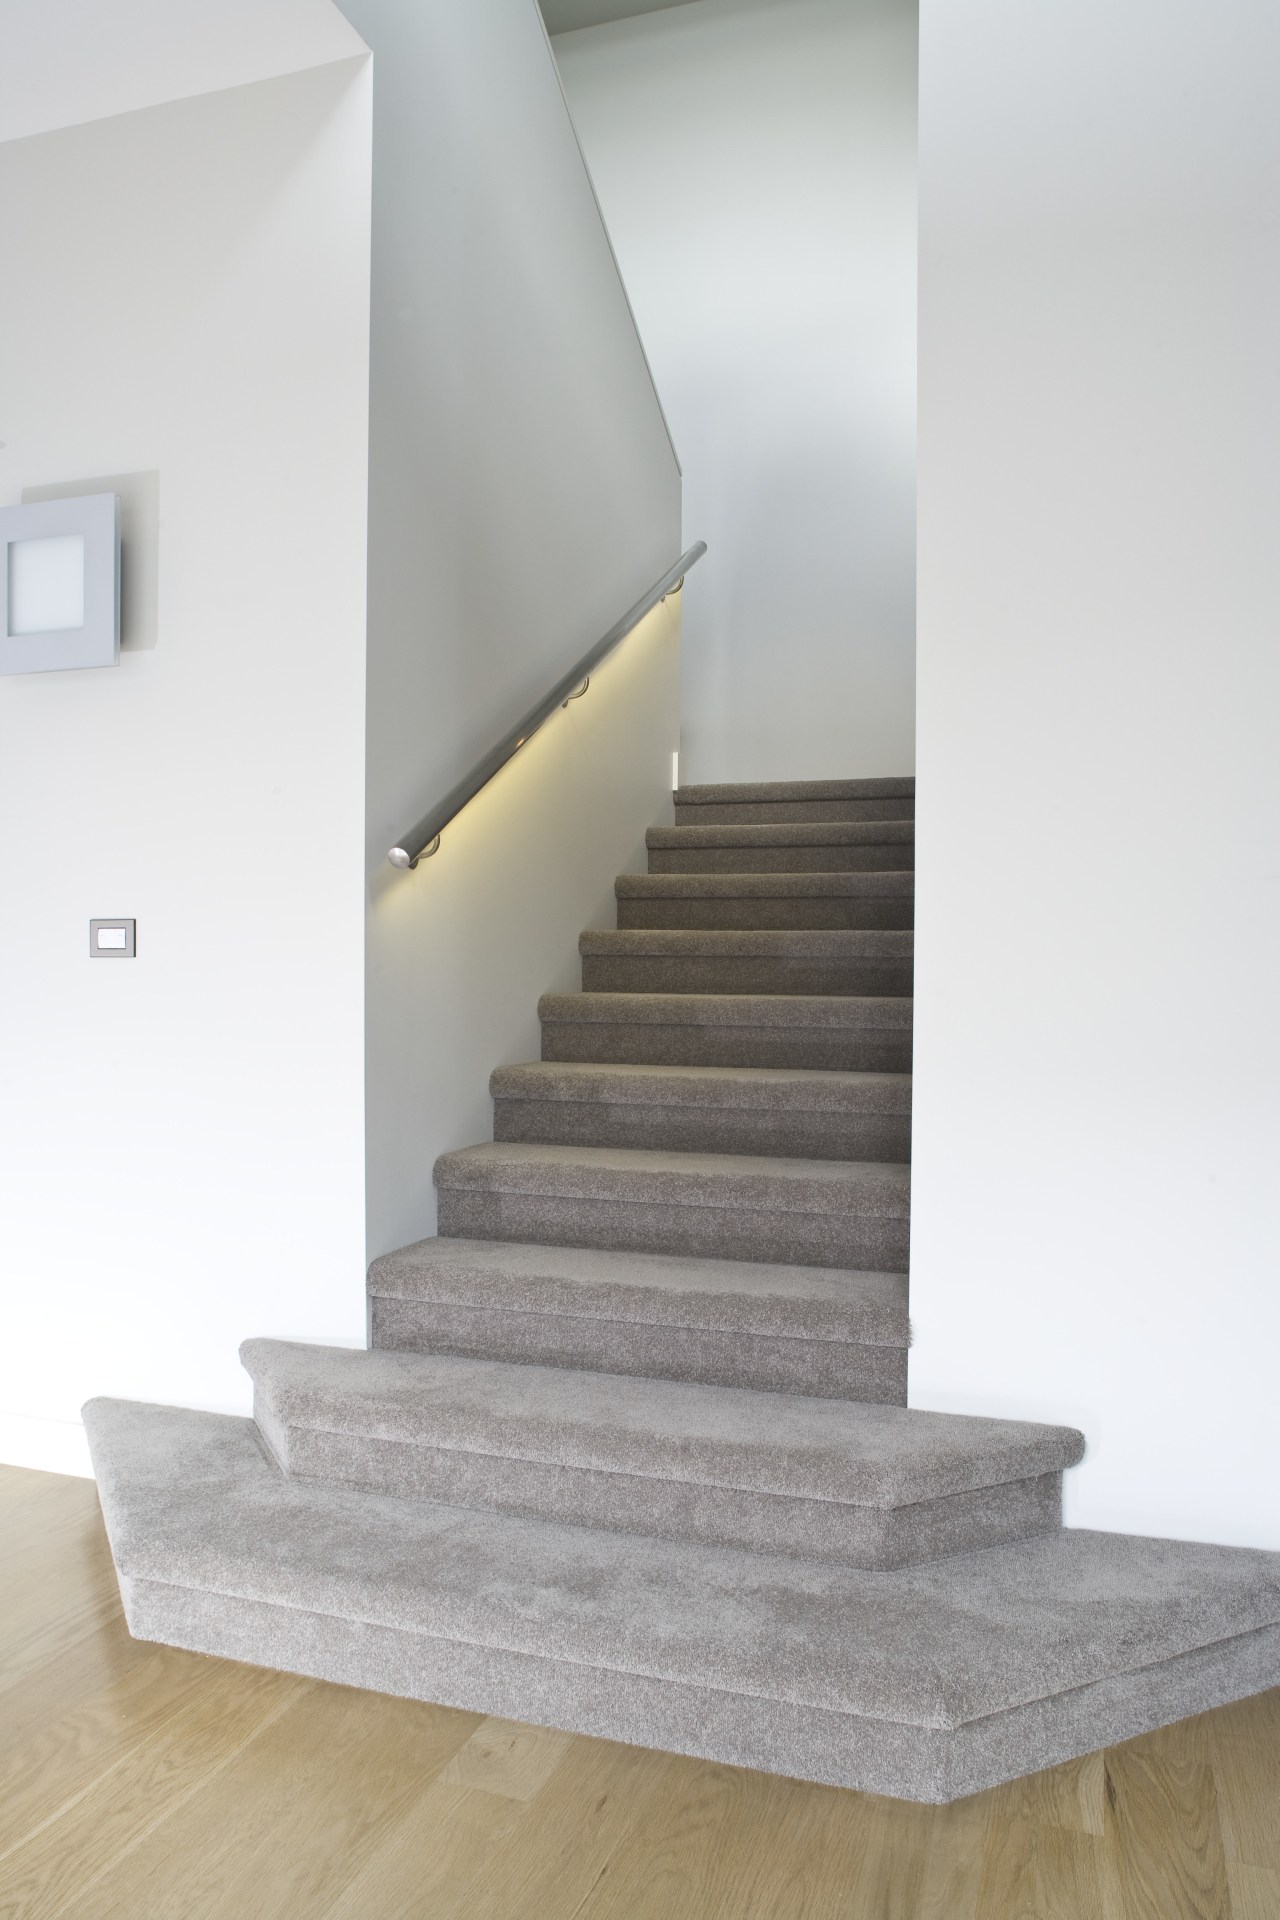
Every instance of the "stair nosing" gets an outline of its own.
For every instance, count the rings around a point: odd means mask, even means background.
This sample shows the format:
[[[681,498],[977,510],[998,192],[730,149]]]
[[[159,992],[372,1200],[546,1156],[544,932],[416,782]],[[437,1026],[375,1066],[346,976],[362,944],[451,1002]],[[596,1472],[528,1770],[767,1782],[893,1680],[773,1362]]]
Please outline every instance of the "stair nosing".
[[[834,898],[903,900],[914,893],[915,874],[911,869],[852,871],[834,869],[748,872],[622,873],[615,878],[616,899],[740,899],[745,900]]]
[[[1240,1593],[1213,1600],[1225,1616],[1242,1604],[1248,1617],[1211,1623],[1204,1607],[1180,1613],[1171,1644],[1136,1643],[1104,1660],[1085,1650],[1073,1655],[1074,1670],[1047,1684],[1045,1663],[1019,1681],[1001,1680],[998,1697],[976,1698],[965,1673],[945,1675],[932,1663],[910,1711],[894,1711],[870,1695],[872,1675],[838,1671],[828,1662],[788,1668],[774,1661],[752,1670],[752,1684],[720,1670],[691,1678],[692,1651],[655,1645],[647,1658],[618,1661],[619,1635],[611,1636],[612,1656],[534,1647],[501,1630],[465,1631],[456,1619],[442,1626],[391,1614],[384,1582],[376,1608],[369,1605],[374,1581],[363,1576],[359,1612],[343,1611],[340,1604],[299,1606],[260,1578],[247,1577],[242,1543],[220,1544],[220,1567],[206,1538],[190,1543],[177,1496],[141,1527],[134,1509],[138,1490],[127,1470],[120,1484],[112,1471],[113,1417],[173,1417],[172,1409],[99,1397],[85,1406],[108,1526],[122,1577],[162,1588],[249,1602],[279,1611],[484,1651],[504,1651],[521,1660],[645,1679],[677,1692],[695,1687],[734,1699],[772,1702],[847,1720],[947,1734],[1181,1659],[1274,1632],[1280,1621],[1280,1576],[1258,1569],[1257,1582],[1240,1580]],[[1217,1551],[1191,1543],[1148,1542],[1086,1529],[1063,1530],[1048,1548],[1044,1537],[974,1555],[886,1572],[661,1539],[643,1541],[646,1567],[661,1561],[714,1596],[729,1569],[758,1568],[768,1592],[787,1584],[804,1600],[840,1595],[854,1612],[871,1595],[889,1595],[949,1619],[937,1585],[962,1580],[969,1567],[995,1553],[1009,1570],[1040,1561],[1049,1551],[1073,1564],[1096,1541],[1184,1551],[1194,1557]],[[633,1536],[383,1494],[360,1494],[282,1480],[268,1487],[273,1503],[294,1513],[335,1510],[343,1522],[371,1523],[400,1514],[415,1508],[451,1516],[472,1539],[487,1545],[502,1535],[502,1560],[520,1562],[531,1535],[571,1536],[588,1565],[624,1561]],[[240,1493],[247,1480],[244,1458],[250,1458],[255,1478],[275,1471],[251,1439],[252,1421],[235,1416],[187,1415],[179,1426],[201,1436],[211,1420],[235,1430],[240,1457],[218,1471]],[[158,1567],[182,1532],[187,1570],[195,1553],[204,1562],[199,1575],[180,1580]],[[609,1603],[602,1599],[590,1624],[601,1642]],[[1235,1549],[1256,1561],[1277,1558],[1246,1549]],[[447,1612],[455,1600],[450,1592],[436,1604]],[[984,1675],[997,1673],[989,1660],[979,1662]],[[966,1607],[959,1617],[981,1619],[981,1613]],[[356,1598],[346,1575],[345,1604]]]
[[[450,1306],[478,1312],[494,1306],[504,1314],[659,1329],[672,1327],[766,1341],[818,1342],[853,1349],[870,1346],[901,1352],[911,1347],[911,1327],[905,1304],[906,1276],[875,1269],[833,1269],[628,1251],[619,1252],[529,1243],[436,1236],[378,1256],[370,1263],[366,1282],[367,1296],[426,1306]],[[533,1283],[571,1290],[593,1286],[608,1290],[598,1304],[575,1312],[573,1304],[521,1306],[502,1300],[476,1299],[475,1294],[530,1278],[519,1269],[522,1255],[530,1256]],[[812,1314],[819,1324],[794,1331],[779,1323],[793,1315],[767,1310],[770,1302],[794,1303],[794,1312]],[[750,1308],[738,1320],[722,1311],[713,1318],[715,1301],[759,1302],[758,1325]],[[870,1332],[849,1326],[828,1332],[840,1311],[867,1314],[873,1323]],[[430,1277],[422,1288],[404,1284],[396,1265],[406,1259],[410,1270]],[[800,1292],[790,1295],[782,1284],[768,1290],[769,1276],[793,1275]],[[665,1287],[657,1276],[688,1268],[690,1277]],[[479,1278],[472,1291],[454,1283],[459,1268]],[[873,1284],[876,1295],[888,1289],[894,1301],[868,1300],[864,1290]],[[653,1312],[619,1312],[622,1300],[638,1308],[651,1301]],[[569,1271],[547,1272],[568,1255]],[[626,1278],[611,1278],[613,1261],[625,1270]],[[572,1269],[589,1265],[591,1275],[581,1277]],[[491,1257],[497,1273],[486,1272],[485,1255]],[[699,1313],[679,1310],[702,1302]],[[718,1293],[715,1278],[725,1281]]]
[[[478,1461],[505,1461],[621,1480],[746,1495],[758,1500],[823,1505],[882,1515],[907,1515],[914,1509],[1033,1480],[1061,1476],[1075,1461],[1059,1466],[1033,1466],[969,1484],[948,1487],[910,1499],[843,1496],[818,1488],[801,1490],[715,1476],[696,1477],[668,1467],[661,1470],[633,1466],[608,1466],[560,1458],[528,1448],[472,1447],[357,1426],[336,1426],[272,1403],[272,1411],[290,1430],[327,1435],[331,1438],[385,1443],[426,1454],[444,1453]],[[458,1505],[462,1511],[505,1511],[498,1507]],[[365,1483],[337,1477],[341,1484],[361,1487]],[[317,1480],[319,1476],[290,1474],[290,1478]],[[619,1527],[597,1529],[614,1533],[630,1531]],[[644,1376],[618,1375],[617,1379],[630,1381]],[[550,1517],[531,1513],[530,1518]]]
[[[840,779],[787,781],[694,783],[677,788],[673,797],[676,806],[758,804],[801,804],[807,800],[818,801],[884,799],[914,799],[916,795],[916,776],[874,776],[861,779]]]
[[[915,821],[874,821],[752,822],[697,825],[684,823],[647,829],[646,845],[649,849],[670,851],[725,847],[810,847],[856,845],[903,844],[915,835]]]
[[[849,1211],[864,1217],[904,1220],[909,1217],[910,1167],[908,1161],[825,1161],[775,1156],[715,1154],[632,1148],[562,1146],[556,1143],[480,1142],[439,1155],[433,1173],[437,1186],[477,1193],[511,1193],[579,1201],[606,1198],[612,1205],[655,1205],[653,1196],[633,1197],[621,1193],[550,1193],[545,1186],[440,1180],[440,1170],[475,1165],[514,1166],[522,1156],[528,1164],[559,1165],[575,1163],[604,1172],[608,1161],[583,1156],[635,1156],[639,1163],[614,1168],[618,1175],[667,1177],[676,1182],[697,1177],[698,1172],[743,1186],[755,1179],[775,1179],[796,1186],[808,1178],[817,1189],[858,1191],[859,1183],[851,1169],[860,1169],[867,1186],[895,1204],[823,1209],[815,1205],[784,1205],[778,1196],[767,1202],[773,1211],[827,1217]],[[720,1213],[744,1202],[727,1194],[723,1200],[687,1198],[659,1202]],[[658,1159],[695,1163],[710,1160],[726,1163],[713,1168],[645,1166]],[[901,1177],[893,1180],[890,1169]]]
[[[863,1020],[874,1032],[911,1033],[913,1024],[913,997],[898,995],[786,995],[754,993],[605,992],[586,990],[578,992],[542,995],[538,1004],[538,1017],[544,1024],[687,1026],[705,1025],[736,1030],[772,1029],[845,1032],[856,1029]],[[747,1011],[757,1017],[738,1020],[707,1019],[707,1001],[722,1007],[727,1003],[754,1002]],[[821,1020],[798,1017],[819,1006],[829,1017]],[[897,1012],[898,1020],[875,1018]],[[655,1009],[652,1019],[643,1017],[648,1009]]]
[[[489,1081],[493,1100],[601,1107],[624,1106],[707,1114],[747,1112],[768,1116],[818,1113],[858,1119],[899,1118],[911,1115],[911,1074],[906,1072],[766,1067],[724,1067],[675,1064],[528,1061],[494,1068]],[[729,1093],[758,1088],[761,1098],[680,1098],[680,1090],[700,1086]],[[548,1091],[537,1082],[566,1081],[581,1080],[583,1093]],[[762,1097],[773,1090],[777,1100]]]
[[[372,1352],[391,1372],[453,1375],[465,1394],[467,1377],[503,1390],[504,1382],[531,1398],[591,1382],[611,1388],[616,1403],[644,1412],[648,1401],[669,1412],[683,1402],[728,1406],[741,1418],[755,1401],[776,1403],[814,1428],[826,1417],[836,1428],[834,1436],[792,1441],[778,1459],[764,1453],[759,1480],[750,1479],[754,1441],[749,1435],[695,1435],[715,1456],[713,1469],[699,1475],[696,1459],[680,1458],[682,1436],[675,1428],[646,1433],[642,1425],[608,1427],[607,1417],[590,1410],[581,1418],[562,1414],[564,1455],[557,1457],[551,1444],[509,1432],[501,1446],[493,1429],[535,1426],[554,1416],[554,1409],[479,1405],[463,1414],[483,1436],[477,1445],[412,1430],[416,1407],[401,1405],[384,1411],[376,1387],[337,1425],[329,1405],[336,1389],[274,1378],[271,1370],[306,1364],[317,1354],[355,1376],[368,1371],[369,1351],[250,1339],[241,1345],[241,1361],[274,1415],[292,1428],[480,1459],[509,1460],[563,1470],[769,1497],[783,1501],[812,1501],[880,1513],[894,1513],[1065,1471],[1083,1456],[1083,1435],[1050,1423],[987,1419],[736,1387],[612,1375],[597,1369],[571,1369],[461,1356]],[[957,1441],[949,1455],[938,1440],[935,1454],[898,1466],[888,1458],[869,1463],[847,1457],[860,1428],[906,1434],[933,1430]],[[859,1469],[867,1476],[867,1485],[834,1491],[836,1479]],[[612,1463],[588,1457],[593,1435],[604,1452],[611,1438],[618,1456]],[[912,1498],[894,1497],[890,1486],[895,1470],[911,1488]],[[633,1456],[647,1441],[664,1460],[639,1464]],[[967,1421],[989,1430],[962,1444]],[[984,1445],[997,1456],[989,1465],[981,1460]]]
[[[759,1329],[688,1317],[664,1320],[638,1316],[630,1317],[600,1311],[576,1313],[566,1308],[526,1308],[502,1304],[489,1309],[510,1317],[534,1320],[557,1320],[697,1332],[716,1333],[760,1341],[787,1342],[800,1346],[819,1344],[854,1350],[871,1347],[892,1352],[908,1352],[911,1344],[909,1330],[899,1339],[876,1338],[872,1333],[857,1336],[832,1334],[818,1331],[800,1333],[771,1327]],[[368,1297],[432,1306],[455,1307],[482,1312],[474,1301],[440,1296],[427,1297],[412,1293],[369,1288]]]
[[[664,950],[668,955],[695,957],[711,953],[753,958],[835,956],[906,958],[914,956],[914,929],[789,928],[757,929],[622,928],[584,928],[579,937],[579,952],[586,958],[594,955],[663,953],[659,942],[676,942]]]

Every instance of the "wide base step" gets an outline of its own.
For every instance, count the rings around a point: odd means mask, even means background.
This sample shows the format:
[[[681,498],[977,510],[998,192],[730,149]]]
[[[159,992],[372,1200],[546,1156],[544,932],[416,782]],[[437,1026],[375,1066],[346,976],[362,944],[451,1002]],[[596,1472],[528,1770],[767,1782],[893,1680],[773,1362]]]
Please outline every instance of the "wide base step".
[[[440,1237],[393,1251],[372,1262],[368,1278],[373,1346],[380,1349],[443,1353],[904,1406],[909,1332],[905,1275]]]
[[[912,1069],[912,999],[886,996],[829,996],[591,992],[545,995],[539,1003],[543,1060],[664,1065],[673,1064],[907,1073]]]
[[[908,1075],[819,1072],[774,1069],[535,1063],[496,1068],[490,1080],[496,1140],[831,1159],[905,1161],[910,1159],[911,1081]]]
[[[508,1363],[251,1340],[240,1351],[255,1386],[255,1418],[278,1463],[287,1474],[542,1519],[887,1569],[1024,1539],[1060,1526],[1062,1470],[1081,1459],[1083,1435],[1054,1426]]]
[[[84,1414],[130,1629],[137,1637],[442,1704],[920,1801],[948,1801],[1280,1683],[1280,1555],[1072,1531],[899,1572],[879,1573],[465,1511],[410,1498],[287,1480],[267,1458],[248,1420],[113,1401],[91,1401]]]
[[[486,1143],[442,1155],[435,1164],[440,1234],[466,1237],[900,1272],[907,1271],[909,1228],[909,1169],[906,1165],[527,1144]]]

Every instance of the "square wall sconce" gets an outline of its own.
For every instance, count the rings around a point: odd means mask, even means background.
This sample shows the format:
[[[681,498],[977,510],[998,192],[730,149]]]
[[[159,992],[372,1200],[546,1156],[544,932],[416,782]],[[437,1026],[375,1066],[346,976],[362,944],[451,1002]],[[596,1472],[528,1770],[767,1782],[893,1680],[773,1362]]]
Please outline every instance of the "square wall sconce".
[[[116,665],[119,654],[120,620],[119,497],[106,493],[0,508],[0,675]]]

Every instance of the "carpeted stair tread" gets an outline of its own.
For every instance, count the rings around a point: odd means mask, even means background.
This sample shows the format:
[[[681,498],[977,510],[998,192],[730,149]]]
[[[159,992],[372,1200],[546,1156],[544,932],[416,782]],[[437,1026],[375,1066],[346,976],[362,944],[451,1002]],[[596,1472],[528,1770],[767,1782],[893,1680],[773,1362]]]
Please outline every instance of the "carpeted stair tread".
[[[84,1409],[99,1489],[131,1629],[137,1637],[455,1706],[886,1793],[946,1801],[1280,1681],[1280,1555],[1070,1530],[890,1574],[460,1510],[410,1498],[288,1480],[265,1458],[248,1420],[99,1399]]]
[[[915,823],[908,821],[876,821],[868,822],[825,822],[772,825],[763,823],[709,825],[687,824],[647,829],[646,847],[657,852],[704,849],[762,848],[783,850],[823,847],[898,845],[908,852],[915,844]]]
[[[435,1162],[437,1187],[478,1191],[546,1193],[574,1199],[626,1199],[638,1202],[669,1202],[714,1209],[737,1206],[769,1207],[780,1212],[839,1213],[848,1210],[900,1220],[908,1216],[910,1170],[906,1165],[788,1160],[781,1158],[493,1142],[447,1152]]]
[[[583,1024],[613,1024],[623,1019],[635,1025],[797,1030],[802,1029],[837,1034],[853,1031],[911,1036],[914,1006],[910,997],[874,996],[814,996],[755,994],[582,993],[544,994],[538,1004],[539,1019],[548,1023]]]
[[[899,1163],[829,1161],[740,1154],[495,1142],[447,1153],[436,1162],[439,1232],[448,1236],[519,1240],[905,1273],[909,1247],[909,1167]]]
[[[746,873],[621,874],[615,882],[618,926],[624,928],[731,928],[749,932],[785,928],[910,929],[914,911],[914,873],[908,870],[864,872],[832,871]]]
[[[695,899],[743,899],[767,901],[779,898],[803,898],[824,897],[911,900],[915,876],[908,869],[874,873],[818,872],[650,874],[623,873],[615,881],[615,893],[618,900]]]
[[[490,1091],[495,1099],[607,1103],[616,1101],[640,1105],[836,1113],[910,1114],[912,1077],[908,1074],[841,1072],[756,1068],[533,1062],[496,1068],[491,1076]]]
[[[817,958],[838,960],[847,957],[911,961],[914,934],[909,930],[809,929],[602,929],[586,929],[579,936],[579,951],[585,957],[604,955],[732,956],[746,958]]]
[[[898,798],[914,798],[916,786],[914,775],[850,779],[690,784],[679,787],[674,795],[678,806],[720,805],[769,802],[790,802]]]
[[[905,1349],[909,1343],[905,1280],[903,1275],[514,1243],[435,1237],[381,1255],[369,1268],[368,1291],[372,1298],[482,1307],[501,1303],[509,1311],[694,1330],[714,1330],[812,1342],[869,1344]]]
[[[888,820],[912,820],[915,812],[915,782],[909,778],[717,784],[681,787],[674,795],[676,824],[778,824]]]
[[[910,996],[912,985],[914,935],[908,930],[794,929],[749,930],[745,929],[586,929],[579,937],[584,991],[593,992],[800,995],[823,998],[840,994]]]
[[[906,1161],[910,1154],[911,1082],[907,1074],[828,1072],[800,1069],[539,1062],[497,1068],[491,1077],[495,1140],[627,1146],[804,1157]]]
[[[280,1418],[294,1423],[479,1453],[506,1453],[551,1464],[878,1507],[897,1507],[1063,1469],[1080,1461],[1084,1436],[1065,1427],[701,1385],[444,1356],[409,1354],[252,1339],[241,1345],[241,1360]]]
[[[368,1277],[373,1346],[386,1349],[459,1353],[476,1357],[905,1405],[908,1328],[905,1275],[437,1236],[387,1254],[372,1262]]]
[[[821,823],[718,825],[687,825],[649,829],[646,838],[649,873],[680,872],[864,871],[913,868],[915,833],[913,821],[848,821]]]
[[[478,1240],[553,1240],[562,1246],[604,1246],[649,1254],[696,1254],[729,1260],[787,1261],[817,1267],[863,1267],[886,1273],[906,1273],[910,1235],[910,1168],[892,1161],[791,1160],[758,1154],[700,1154],[614,1146],[566,1146],[497,1140],[442,1155],[436,1163],[439,1233]]]
[[[255,1386],[255,1418],[281,1468],[293,1475],[586,1525],[888,1568],[1007,1543],[1060,1525],[1061,1471],[1082,1456],[1083,1437],[1072,1430],[726,1387],[447,1356],[310,1346],[252,1339],[240,1351]]]
[[[539,1003],[543,1059],[566,1062],[769,1066],[820,1070],[909,1072],[912,1054],[912,1000],[890,996],[700,993],[616,993],[545,994]]]

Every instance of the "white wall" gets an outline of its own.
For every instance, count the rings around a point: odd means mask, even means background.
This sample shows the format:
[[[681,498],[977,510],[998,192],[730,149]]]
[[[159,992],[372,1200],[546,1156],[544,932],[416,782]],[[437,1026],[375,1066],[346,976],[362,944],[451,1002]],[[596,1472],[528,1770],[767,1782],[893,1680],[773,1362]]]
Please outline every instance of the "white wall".
[[[1280,387],[1275,376],[1280,320],[1280,120],[1274,111],[1280,16],[1257,0],[1202,6],[1123,0],[926,0],[922,24],[919,873],[913,1247],[914,1403],[1070,1420],[1088,1433],[1089,1456],[1068,1479],[1072,1523],[1279,1547],[1280,1295],[1280,751]]]
[[[359,37],[329,0],[108,0],[5,0],[0,12],[0,141],[20,138],[179,99],[243,85],[362,54]]]
[[[368,62],[346,63],[0,146],[0,250],[7,288],[0,319],[0,499],[86,477],[142,475],[139,498],[160,498],[158,624],[111,670],[0,679],[0,1003],[5,1011],[0,1074],[0,1260],[5,1300],[0,1372],[0,1456],[45,1468],[88,1469],[76,1413],[84,1397],[103,1392],[242,1410],[249,1400],[235,1350],[246,1333],[362,1338],[362,886],[365,497],[370,124]],[[88,959],[90,916],[136,915],[139,958],[109,965]]]
[[[439,1151],[488,1135],[487,1077],[497,1061],[536,1053],[535,1000],[545,987],[570,984],[578,931],[603,907],[615,872],[640,858],[643,831],[670,803],[670,755],[679,734],[674,648],[632,641],[607,685],[631,687],[632,715],[608,717],[605,678],[514,766],[505,784],[446,834],[443,852],[409,876],[388,867],[385,852],[679,556],[680,471],[566,110],[536,0],[473,0],[465,7],[406,8],[399,0],[347,0],[346,12],[375,52],[368,711],[368,1112],[370,1252],[378,1252],[433,1230],[432,1162]]]
[[[909,773],[913,767],[916,15],[914,0],[698,0],[693,4],[556,37],[564,83],[685,467],[685,537],[709,540],[709,559],[690,585],[685,613],[684,777],[693,781]]]
[[[494,1066],[539,1058],[538,995],[548,992],[580,989],[579,930],[616,925],[615,875],[645,869],[644,828],[671,822],[670,763],[678,731],[680,643],[679,600],[660,605],[595,673],[588,693],[551,719],[443,834],[440,851],[409,874],[374,875],[368,977],[370,1031],[368,1124],[370,1252],[380,1252],[435,1231],[435,1197],[430,1168],[439,1152],[493,1138],[488,1078]]]

